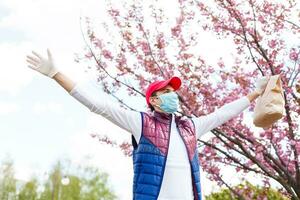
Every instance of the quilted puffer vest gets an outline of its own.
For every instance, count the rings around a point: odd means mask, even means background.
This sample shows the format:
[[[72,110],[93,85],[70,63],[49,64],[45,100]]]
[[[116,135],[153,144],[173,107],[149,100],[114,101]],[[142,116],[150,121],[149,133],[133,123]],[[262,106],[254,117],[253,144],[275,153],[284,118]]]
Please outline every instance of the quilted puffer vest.
[[[168,153],[172,118],[172,114],[165,114],[157,112],[151,113],[145,113],[141,112],[142,122],[142,131],[138,145],[132,136],[134,150],[133,151],[133,165],[134,169],[133,190],[133,200],[155,200],[158,198],[164,174]],[[196,139],[195,127],[191,119],[184,119],[176,115],[175,119],[176,125],[185,145],[187,150],[191,168],[192,176],[194,200],[201,200],[201,191],[200,178],[199,163]]]

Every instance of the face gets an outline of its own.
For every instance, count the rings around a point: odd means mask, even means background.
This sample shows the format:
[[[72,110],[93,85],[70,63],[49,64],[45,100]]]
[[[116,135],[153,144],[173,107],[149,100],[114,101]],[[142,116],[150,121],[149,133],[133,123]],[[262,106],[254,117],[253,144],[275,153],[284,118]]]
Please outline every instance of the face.
[[[150,104],[153,106],[156,111],[163,112],[159,107],[156,106],[159,105],[162,103],[158,96],[162,94],[168,93],[174,91],[173,87],[172,87],[169,85],[168,85],[163,88],[154,92],[150,98],[149,101],[150,99]]]

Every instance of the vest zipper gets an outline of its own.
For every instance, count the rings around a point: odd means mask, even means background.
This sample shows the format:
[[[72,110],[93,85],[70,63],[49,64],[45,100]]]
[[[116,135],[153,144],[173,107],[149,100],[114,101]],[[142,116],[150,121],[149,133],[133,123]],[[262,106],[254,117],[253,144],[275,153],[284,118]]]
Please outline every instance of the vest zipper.
[[[164,177],[165,168],[167,159],[168,157],[169,145],[170,141],[171,127],[172,123],[173,115],[172,115],[169,125],[169,129],[168,142],[167,149],[166,158],[164,162],[162,177],[160,183],[159,189],[156,199],[157,199],[160,193],[161,189],[162,182]]]

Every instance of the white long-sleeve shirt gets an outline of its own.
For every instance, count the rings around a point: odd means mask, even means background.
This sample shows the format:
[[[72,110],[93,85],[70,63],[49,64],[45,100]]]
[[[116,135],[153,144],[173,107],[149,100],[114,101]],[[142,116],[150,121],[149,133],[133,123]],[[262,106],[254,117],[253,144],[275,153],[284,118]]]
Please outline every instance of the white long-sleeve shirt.
[[[183,141],[177,130],[174,118],[174,114],[173,117],[171,128],[169,148],[164,175],[158,199],[161,200],[193,200],[192,182],[191,171],[187,151]],[[118,104],[114,103],[109,95],[106,95],[100,98],[93,94],[100,92],[92,87],[88,88],[83,84],[77,83],[73,89],[68,93],[88,108],[92,112],[99,114],[118,126],[126,130],[132,134],[137,142],[140,140],[142,127],[140,112],[128,110],[120,108]],[[207,115],[192,118],[196,128],[196,135],[197,139],[206,133],[238,115],[250,105],[249,99],[245,96],[242,97],[225,105],[224,105],[213,112]]]

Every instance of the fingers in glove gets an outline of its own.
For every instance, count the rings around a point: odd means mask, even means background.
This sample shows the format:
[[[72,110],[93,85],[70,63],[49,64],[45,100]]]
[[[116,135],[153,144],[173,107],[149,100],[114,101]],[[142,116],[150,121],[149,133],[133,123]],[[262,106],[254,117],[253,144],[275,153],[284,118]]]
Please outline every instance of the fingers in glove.
[[[32,60],[27,59],[26,61],[30,64],[37,67],[38,65],[38,63]]]
[[[43,59],[43,57],[41,55],[34,51],[31,52],[39,58],[39,59]]]
[[[52,59],[52,55],[49,48],[47,48],[47,52],[49,60],[50,59]]]
[[[34,70],[36,70],[37,67],[32,65],[28,65],[28,67]]]
[[[28,55],[27,58],[28,59],[33,61],[34,62],[39,63],[41,61],[39,60],[38,59]]]

